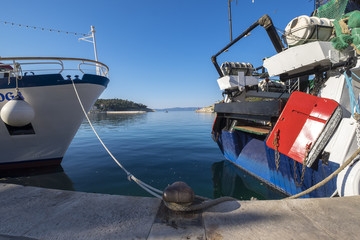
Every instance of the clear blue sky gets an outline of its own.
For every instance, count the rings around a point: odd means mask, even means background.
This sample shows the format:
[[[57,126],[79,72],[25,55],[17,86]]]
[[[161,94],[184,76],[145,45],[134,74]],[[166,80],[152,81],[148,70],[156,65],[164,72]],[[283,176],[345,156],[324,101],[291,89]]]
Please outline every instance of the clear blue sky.
[[[142,103],[152,108],[207,106],[223,98],[216,82],[218,75],[209,58],[229,42],[228,7],[227,0],[120,0],[93,1],[73,0],[18,0],[16,1],[2,1],[1,6],[2,11],[0,21],[4,21],[82,33],[88,33],[91,24],[95,26],[99,60],[110,67],[110,84],[100,98],[120,98]],[[0,23],[1,40],[1,57],[19,56],[45,56],[94,58],[92,45],[83,41],[79,42],[75,36],[10,26]],[[313,1],[305,0],[293,1],[275,0],[240,0],[232,2],[233,30],[234,38],[263,15],[269,14],[277,28],[283,29],[292,18],[303,14],[308,15],[313,11]],[[218,58],[219,62],[228,61],[251,62],[256,66],[260,66],[262,58],[273,55],[275,52],[263,28],[258,28],[248,37]]]

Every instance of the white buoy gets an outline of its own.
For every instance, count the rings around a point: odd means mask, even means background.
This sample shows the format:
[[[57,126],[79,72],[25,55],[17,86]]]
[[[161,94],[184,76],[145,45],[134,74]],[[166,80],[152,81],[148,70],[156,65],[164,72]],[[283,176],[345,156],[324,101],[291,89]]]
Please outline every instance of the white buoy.
[[[339,196],[351,196],[360,195],[360,166],[359,162],[355,162],[355,163],[346,168],[342,171],[341,171],[337,177],[337,187]]]
[[[2,107],[0,114],[2,120],[7,124],[11,126],[18,127],[24,126],[30,123],[33,119],[35,115],[33,108],[25,101],[20,97],[16,96]]]

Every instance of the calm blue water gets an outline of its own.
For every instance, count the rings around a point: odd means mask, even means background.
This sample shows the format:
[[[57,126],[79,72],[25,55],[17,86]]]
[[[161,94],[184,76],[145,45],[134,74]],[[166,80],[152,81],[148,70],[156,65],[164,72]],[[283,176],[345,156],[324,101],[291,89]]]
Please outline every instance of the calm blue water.
[[[260,182],[242,172],[224,159],[217,145],[211,138],[211,129],[215,114],[204,114],[188,111],[158,112],[143,114],[91,114],[90,118],[99,135],[112,153],[124,167],[139,179],[157,188],[162,189],[176,181],[183,181],[193,188],[196,194],[212,198],[227,195],[233,196],[239,199],[249,199],[253,197],[260,199],[271,199],[280,197]],[[128,181],[126,175],[118,165],[114,162],[101,145],[87,122],[84,121],[64,157],[61,167],[49,169],[35,170],[15,174],[10,177],[0,177],[0,181],[34,186],[88,192],[138,196],[151,196],[133,182]]]

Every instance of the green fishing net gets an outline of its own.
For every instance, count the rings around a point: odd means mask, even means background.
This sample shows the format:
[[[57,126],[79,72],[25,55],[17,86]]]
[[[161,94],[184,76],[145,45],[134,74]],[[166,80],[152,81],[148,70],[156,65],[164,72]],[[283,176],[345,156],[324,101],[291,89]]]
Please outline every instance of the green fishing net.
[[[347,6],[349,0],[332,0],[318,8],[315,14],[315,16],[322,18],[336,19],[340,19],[344,13]]]
[[[342,18],[334,21],[333,23],[336,35],[331,41],[334,48],[339,50],[343,50],[351,45],[354,47],[357,52],[359,52],[360,46],[360,11],[352,11],[342,16]]]
[[[349,17],[348,21],[347,22],[348,27],[351,28],[356,28],[360,27],[360,11],[355,11],[345,14],[343,18],[345,18]]]

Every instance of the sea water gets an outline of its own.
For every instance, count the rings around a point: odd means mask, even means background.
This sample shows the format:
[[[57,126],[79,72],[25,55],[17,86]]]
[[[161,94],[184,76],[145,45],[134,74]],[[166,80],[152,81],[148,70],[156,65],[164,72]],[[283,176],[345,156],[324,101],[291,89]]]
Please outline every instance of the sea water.
[[[216,114],[202,113],[197,113],[190,111],[175,111],[163,112],[159,111],[142,114],[108,114],[104,113],[90,114],[91,122],[104,143],[118,161],[132,174],[147,184],[162,190],[169,185],[177,181],[184,181],[199,195],[210,198],[215,198],[223,196],[231,196],[241,199],[274,199],[282,197],[255,178],[243,172],[225,159],[217,145],[211,138],[211,128]],[[14,183],[18,184],[75,191],[136,196],[150,196],[147,192],[128,179],[126,174],[107,153],[95,135],[88,122],[84,120],[64,157],[61,166],[55,168],[35,169],[17,172],[9,176],[0,176],[0,182]]]

